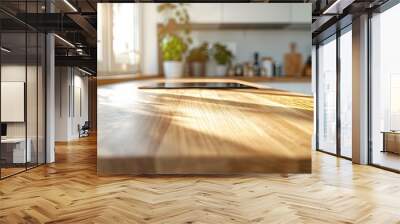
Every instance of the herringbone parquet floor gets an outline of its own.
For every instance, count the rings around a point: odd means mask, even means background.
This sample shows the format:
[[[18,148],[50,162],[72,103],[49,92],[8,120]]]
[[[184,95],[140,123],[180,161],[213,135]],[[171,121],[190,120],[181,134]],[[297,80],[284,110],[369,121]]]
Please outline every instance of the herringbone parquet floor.
[[[314,223],[400,223],[400,175],[368,166],[351,165],[351,162],[318,152],[313,152],[313,175],[255,175],[227,176],[184,176],[130,177],[126,176],[110,177],[97,177],[96,172],[96,140],[92,137],[80,141],[57,145],[57,163],[40,167],[10,178],[0,181],[0,223],[158,223]]]

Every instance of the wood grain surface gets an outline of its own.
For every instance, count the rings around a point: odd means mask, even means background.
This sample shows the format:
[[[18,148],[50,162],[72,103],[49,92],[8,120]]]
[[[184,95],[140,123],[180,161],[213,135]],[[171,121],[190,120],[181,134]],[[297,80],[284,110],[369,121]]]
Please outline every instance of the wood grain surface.
[[[313,125],[313,101],[311,97],[272,89],[226,89],[222,90],[208,89],[137,89],[140,86],[161,80],[152,80],[148,81],[133,81],[99,86],[98,92],[98,175],[117,174],[226,174],[249,173],[302,173],[311,171],[311,137]],[[256,84],[224,79],[210,79],[209,81],[234,82],[256,86]],[[171,80],[177,82],[194,82],[198,79]],[[201,78],[201,82],[208,81]]]
[[[295,223],[314,224],[345,223],[396,224],[400,223],[400,181],[400,175],[369,166],[353,164],[349,161],[312,150],[312,174],[299,174],[281,175],[277,174],[255,175],[163,176],[115,176],[101,177],[96,174],[96,139],[90,136],[79,141],[56,145],[56,163],[42,166],[0,181],[0,224],[27,223],[102,223],[106,224],[115,223],[174,224],[205,223],[210,224],[223,223],[236,224],[243,223],[290,224]]]

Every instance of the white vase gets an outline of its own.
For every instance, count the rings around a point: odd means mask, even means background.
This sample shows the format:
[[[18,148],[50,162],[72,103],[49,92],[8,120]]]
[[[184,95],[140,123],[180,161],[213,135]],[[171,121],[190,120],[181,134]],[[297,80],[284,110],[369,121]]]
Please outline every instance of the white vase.
[[[227,65],[217,65],[216,68],[216,73],[215,75],[219,77],[222,77],[226,75],[227,69]]]
[[[164,64],[164,74],[166,78],[178,78],[183,76],[183,63],[180,61],[164,61],[163,66]]]

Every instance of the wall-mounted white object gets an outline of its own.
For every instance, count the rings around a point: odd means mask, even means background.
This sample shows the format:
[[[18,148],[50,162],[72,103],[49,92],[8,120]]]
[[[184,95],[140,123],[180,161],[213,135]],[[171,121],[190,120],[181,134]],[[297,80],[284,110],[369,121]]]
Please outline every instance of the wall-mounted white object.
[[[24,111],[25,91],[25,82],[1,82],[1,122],[24,122]]]
[[[399,99],[400,91],[400,74],[391,74],[390,79],[390,116],[389,120],[390,124],[390,130],[396,130],[396,131],[400,130],[400,103],[398,99]]]

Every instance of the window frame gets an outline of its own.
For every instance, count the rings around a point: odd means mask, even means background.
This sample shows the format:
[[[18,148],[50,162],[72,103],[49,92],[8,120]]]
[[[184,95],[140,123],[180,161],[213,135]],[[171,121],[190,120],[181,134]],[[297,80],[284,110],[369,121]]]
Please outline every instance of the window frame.
[[[372,63],[373,65],[372,58],[373,51],[372,48],[372,43],[373,39],[372,30],[372,20],[374,15],[383,13],[388,10],[397,5],[400,4],[400,0],[388,0],[383,4],[373,9],[368,11],[368,30],[367,34],[368,42],[368,67],[367,71],[368,75],[368,129],[368,165],[379,168],[385,170],[397,173],[400,173],[400,170],[381,165],[373,162],[373,135],[372,118],[373,120],[372,105],[373,105],[372,98],[373,91],[372,84],[372,75],[373,77],[372,70],[373,72]]]
[[[341,124],[340,111],[341,113],[340,107],[341,101],[340,97],[341,71],[340,62],[341,58],[340,51],[340,41],[341,36],[348,32],[352,32],[352,24],[351,22],[342,27],[337,29],[336,32],[320,40],[316,44],[316,79],[316,108],[315,106],[316,114],[316,151],[322,152],[327,154],[346,159],[347,160],[351,160],[353,158],[342,155],[341,144]],[[331,41],[336,41],[336,62],[335,60],[336,66],[336,98],[336,151],[333,153],[326,150],[320,148],[319,137],[319,121],[318,117],[320,108],[319,105],[319,99],[320,95],[319,91],[320,77],[319,71],[320,65],[320,60],[319,49],[321,44]]]

